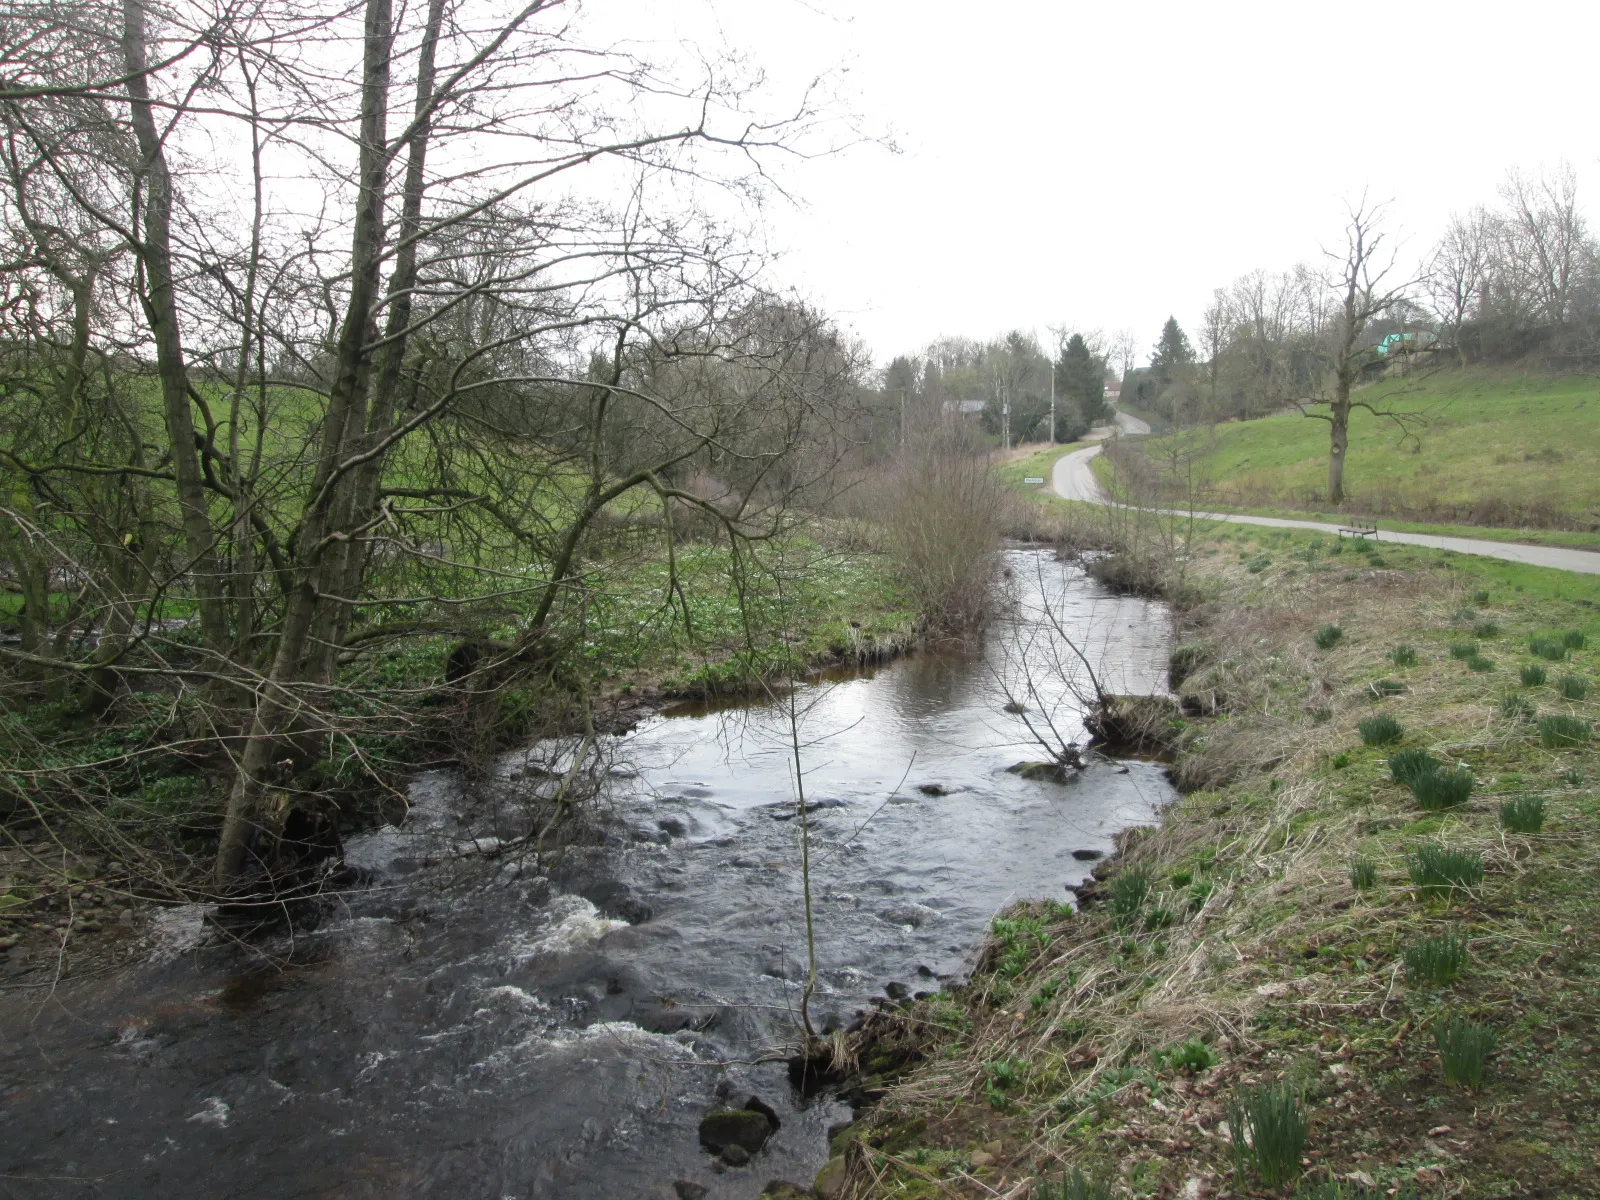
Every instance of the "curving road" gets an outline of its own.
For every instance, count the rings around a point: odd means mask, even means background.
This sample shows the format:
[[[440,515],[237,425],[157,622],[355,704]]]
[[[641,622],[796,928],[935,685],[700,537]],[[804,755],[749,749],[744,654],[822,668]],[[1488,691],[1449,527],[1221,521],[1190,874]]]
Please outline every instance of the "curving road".
[[[1600,553],[1583,550],[1476,539],[1381,530],[1375,537],[1382,542],[1422,546],[1587,574],[1600,574]],[[1051,485],[1056,494],[1066,499],[1102,504],[1110,503],[1091,470],[1091,460],[1102,448],[1094,445],[1061,457],[1053,467]],[[1246,515],[1201,512],[1195,515],[1210,520],[1282,528],[1302,529],[1338,535],[1340,525],[1310,521]],[[1123,423],[1125,414],[1118,414],[1119,425]]]

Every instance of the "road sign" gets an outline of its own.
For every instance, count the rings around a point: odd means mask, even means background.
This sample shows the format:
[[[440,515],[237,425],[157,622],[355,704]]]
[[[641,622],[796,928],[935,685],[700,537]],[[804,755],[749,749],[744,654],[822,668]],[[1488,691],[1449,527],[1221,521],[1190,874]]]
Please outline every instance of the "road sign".
[[[1023,482],[1026,484],[1043,484],[1045,481],[1043,477],[1025,477]]]

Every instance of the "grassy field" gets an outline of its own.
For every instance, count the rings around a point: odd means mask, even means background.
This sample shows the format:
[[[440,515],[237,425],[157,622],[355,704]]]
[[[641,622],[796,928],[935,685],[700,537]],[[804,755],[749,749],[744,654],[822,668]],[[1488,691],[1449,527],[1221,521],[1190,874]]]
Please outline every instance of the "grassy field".
[[[1083,908],[1036,902],[1003,914],[973,982],[895,1013],[916,1063],[896,1077],[889,1057],[867,1058],[886,1094],[875,1110],[835,1141],[852,1197],[1036,1196],[1070,1166],[1106,1185],[1107,1191],[1048,1190],[1051,1197],[1408,1197],[1590,1197],[1600,1192],[1600,969],[1592,952],[1600,927],[1591,887],[1599,863],[1600,579],[1411,548],[1372,556],[1305,533],[1222,528],[1207,535],[1194,559],[1202,599],[1181,616],[1184,714],[1174,722],[1178,774],[1194,787],[1153,828],[1128,834]],[[1389,762],[1399,750],[1425,751],[1469,790],[1462,803],[1431,810],[1395,778]],[[1233,1136],[1229,1117],[1276,1088],[1277,1108],[1252,1124],[1248,1143]],[[1447,1079],[1438,1039],[1455,1048],[1480,1033],[1492,1043],[1476,1083],[1472,1047],[1454,1051]],[[1455,884],[1430,884],[1431,847],[1455,855]],[[1392,743],[1367,744],[1373,717],[1392,719]],[[1542,802],[1541,826],[1515,823]]]
[[[1586,377],[1550,377],[1510,371],[1474,369],[1447,371],[1418,382],[1388,381],[1357,394],[1416,415],[1415,437],[1404,437],[1393,423],[1358,410],[1352,416],[1344,512],[1453,524],[1600,531],[1600,380]],[[1203,445],[1202,467],[1213,484],[1215,501],[1254,509],[1260,506],[1315,510],[1326,498],[1328,425],[1296,413],[1220,426],[1188,436]]]
[[[1004,485],[1047,492],[1052,467],[1061,456],[1090,444],[1087,441],[1049,446],[1041,449],[1015,451],[1010,459],[999,463],[996,467],[997,477]],[[1029,477],[1039,477],[1046,481],[1045,485],[1024,485],[1023,480]]]

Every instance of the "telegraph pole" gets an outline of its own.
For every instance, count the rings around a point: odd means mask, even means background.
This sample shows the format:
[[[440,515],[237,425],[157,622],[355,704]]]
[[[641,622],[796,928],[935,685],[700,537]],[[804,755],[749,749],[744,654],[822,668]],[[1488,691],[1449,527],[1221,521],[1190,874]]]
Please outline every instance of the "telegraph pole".
[[[1053,361],[1050,368],[1050,441],[1052,445],[1056,444],[1056,409],[1055,386],[1055,367]]]

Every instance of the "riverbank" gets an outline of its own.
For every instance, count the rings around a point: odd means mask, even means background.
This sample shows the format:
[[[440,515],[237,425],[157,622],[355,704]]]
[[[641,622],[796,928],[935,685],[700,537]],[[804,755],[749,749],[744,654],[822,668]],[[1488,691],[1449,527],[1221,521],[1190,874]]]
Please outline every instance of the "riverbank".
[[[1600,929],[1589,886],[1600,857],[1595,739],[1600,581],[1421,550],[1335,555],[1329,540],[1286,532],[1223,530],[1202,537],[1189,571],[1203,598],[1186,612],[1174,665],[1185,715],[1174,773],[1188,790],[1155,827],[1126,837],[1077,912],[1029,904],[998,917],[983,968],[967,986],[901,1010],[902,1052],[877,1064],[894,1077],[871,1080],[879,1104],[836,1143],[828,1196],[1027,1196],[1027,1182],[1077,1168],[1127,1196],[1273,1196],[1337,1180],[1342,1196],[1379,1196],[1410,1185],[1426,1196],[1587,1196],[1600,1192],[1600,1033],[1595,1020],[1600,984],[1591,950]],[[1228,1109],[1282,1083],[1310,1129],[1285,1166],[1286,1181],[1269,1186],[1271,1143],[1236,1154]],[[1470,774],[1470,797],[1460,806],[1429,812],[1392,777],[1389,759],[1400,749],[1423,751]],[[1496,1040],[1478,1092],[1444,1081],[1437,1038],[1458,1018]],[[1432,846],[1460,855],[1464,886],[1424,886],[1413,877]],[[1362,722],[1393,719],[1399,742],[1365,745]],[[1534,812],[1543,803],[1538,832],[1508,828],[1500,811]],[[1465,962],[1453,970],[1426,966],[1465,947]]]
[[[142,906],[204,896],[229,782],[227,758],[206,747],[204,697],[167,691],[127,691],[99,721],[81,721],[69,705],[37,697],[0,708],[0,813],[0,988],[116,956]],[[585,695],[600,729],[627,728],[674,701],[751,694],[780,672],[877,665],[905,653],[917,644],[917,620],[885,557],[851,540],[846,529],[822,523],[768,556],[766,577],[738,578],[725,544],[682,545],[674,558],[630,563],[625,571],[598,561],[588,577],[589,613],[582,642],[565,647],[564,680]],[[444,682],[459,633],[388,646],[380,641],[345,667],[344,689],[365,703],[347,735],[323,737],[295,772],[294,787],[325,799],[341,837],[393,815],[401,779],[419,771],[449,766],[575,726],[574,696],[550,694],[547,681],[513,684],[489,699],[452,693]]]

